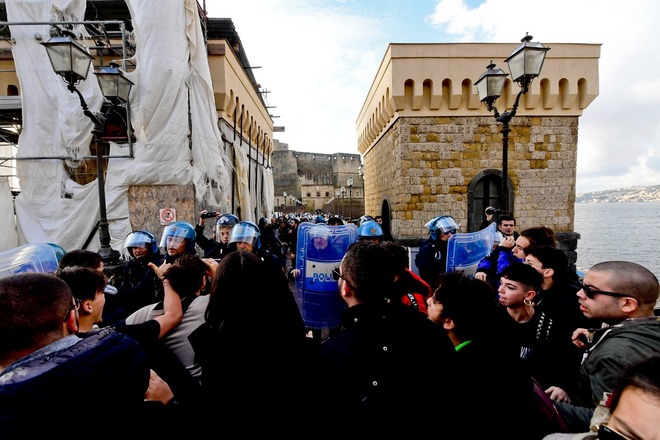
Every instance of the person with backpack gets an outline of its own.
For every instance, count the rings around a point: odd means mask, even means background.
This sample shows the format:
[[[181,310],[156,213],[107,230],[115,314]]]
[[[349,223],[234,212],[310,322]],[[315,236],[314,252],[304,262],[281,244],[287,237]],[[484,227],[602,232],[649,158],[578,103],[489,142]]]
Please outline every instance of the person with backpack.
[[[432,289],[423,279],[409,269],[409,258],[407,249],[401,245],[391,241],[385,241],[381,244],[389,251],[393,258],[395,270],[394,290],[396,293],[392,299],[395,301],[399,301],[426,315],[428,314],[427,309],[427,301],[432,295]]]

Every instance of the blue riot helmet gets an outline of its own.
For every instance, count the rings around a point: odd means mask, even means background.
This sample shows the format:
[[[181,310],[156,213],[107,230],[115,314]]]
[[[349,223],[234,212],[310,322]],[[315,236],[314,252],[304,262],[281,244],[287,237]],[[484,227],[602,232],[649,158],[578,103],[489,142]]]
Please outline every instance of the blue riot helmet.
[[[252,245],[255,250],[260,248],[260,231],[257,225],[250,221],[242,221],[235,225],[232,229],[229,241],[229,243],[248,243]]]
[[[309,229],[310,238],[314,239],[315,238],[323,238],[328,240],[332,234],[332,232],[330,228],[324,224],[318,224]]]
[[[124,246],[127,250],[131,257],[135,258],[133,252],[133,248],[138,247],[146,249],[149,254],[158,254],[159,252],[157,241],[156,237],[150,232],[142,230],[137,230],[129,233],[125,240]]]
[[[234,215],[229,213],[225,213],[227,214],[223,214],[220,218],[218,218],[216,222],[216,226],[230,226],[232,227],[239,223],[239,218]]]
[[[222,231],[231,230],[235,225],[239,223],[239,219],[234,214],[227,213],[218,218],[214,227],[215,237],[217,241],[227,243],[228,238],[225,231],[224,237],[227,237],[224,241]]]
[[[58,263],[61,259],[66,253],[65,249],[59,245],[54,243],[47,243],[53,250]]]
[[[315,222],[318,224],[322,223],[325,224],[326,222],[326,221],[323,215],[318,215],[317,217],[316,215]]]
[[[384,234],[381,226],[374,220],[367,220],[361,224],[358,228],[358,240],[382,241]]]
[[[454,218],[448,215],[441,215],[430,220],[425,226],[429,228],[430,232],[430,239],[437,240],[441,234],[442,235],[449,233],[455,234],[460,227],[460,225],[456,222]],[[440,234],[437,234],[439,230]]]
[[[359,218],[358,225],[359,226],[368,221],[375,221],[375,220],[372,216],[368,215],[363,215]]]
[[[165,227],[162,236],[159,247],[166,250],[170,247],[178,247],[183,240],[188,240],[186,250],[190,251],[194,251],[195,247],[195,239],[196,235],[194,227],[190,224],[186,222],[174,222]]]

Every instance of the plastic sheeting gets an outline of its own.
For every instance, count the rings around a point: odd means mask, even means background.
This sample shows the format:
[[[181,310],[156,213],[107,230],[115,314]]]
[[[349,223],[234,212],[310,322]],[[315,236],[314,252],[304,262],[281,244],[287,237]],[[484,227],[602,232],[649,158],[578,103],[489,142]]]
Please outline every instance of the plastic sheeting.
[[[137,47],[134,59],[137,68],[126,75],[135,85],[130,92],[131,120],[136,138],[133,158],[113,158],[109,160],[106,177],[106,205],[112,248],[121,249],[125,237],[131,230],[128,205],[128,188],[132,185],[194,185],[197,202],[229,209],[231,162],[224,156],[205,44],[194,0],[139,0],[126,0],[132,19],[134,39]],[[50,30],[48,25],[10,26],[15,43],[13,50],[23,101],[23,128],[19,141],[19,157],[89,156],[92,122],[83,113],[77,95],[68,90],[63,80],[53,72],[45,50],[34,36],[39,32],[47,40]],[[21,190],[16,202],[19,243],[53,242],[69,250],[82,247],[99,219],[99,203],[97,181],[81,186],[67,176],[61,160],[26,160],[18,162],[17,169]],[[8,22],[82,21],[86,4],[85,0],[6,0]],[[91,74],[77,85],[92,112],[99,111],[103,99],[95,77]],[[125,156],[129,154],[128,146],[111,143],[110,156]],[[243,213],[250,214],[247,186],[239,195]],[[97,233],[88,248],[99,249]],[[248,182],[239,176],[238,181]]]
[[[3,232],[0,235],[0,252],[13,248],[18,246],[18,236],[15,224],[15,218],[13,206],[13,197],[11,193],[8,177],[0,177],[0,206],[7,207],[0,210],[0,228]]]

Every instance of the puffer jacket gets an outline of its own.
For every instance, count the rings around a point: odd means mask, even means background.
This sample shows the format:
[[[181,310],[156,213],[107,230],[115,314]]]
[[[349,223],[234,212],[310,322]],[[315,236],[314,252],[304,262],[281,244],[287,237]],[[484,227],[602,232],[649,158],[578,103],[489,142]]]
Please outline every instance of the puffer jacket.
[[[12,364],[0,374],[0,437],[7,439],[52,436],[53,432],[75,432],[81,416],[99,411],[102,418],[111,422],[104,424],[104,435],[126,436],[126,429],[144,407],[145,392],[149,384],[149,371],[145,356],[137,342],[123,334],[108,328],[83,337],[77,343],[52,352],[45,349],[42,355],[34,354]]]

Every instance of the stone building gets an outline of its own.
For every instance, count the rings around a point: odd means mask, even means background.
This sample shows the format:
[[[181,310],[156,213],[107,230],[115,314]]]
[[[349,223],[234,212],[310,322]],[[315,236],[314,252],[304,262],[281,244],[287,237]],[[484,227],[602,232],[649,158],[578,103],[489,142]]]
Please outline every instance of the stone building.
[[[288,145],[275,140],[271,159],[274,193],[274,211],[283,214],[321,211],[340,215],[345,218],[356,218],[364,214],[364,187],[361,172],[362,163],[360,154],[337,153],[325,154],[294,151],[288,149]]]
[[[118,135],[107,130],[95,141],[91,135],[92,122],[85,116],[77,98],[51,70],[45,49],[38,45],[57,29],[40,17],[57,17],[56,10],[46,10],[48,2],[37,2],[31,7],[16,5],[10,18],[4,1],[0,0],[0,19],[4,24],[0,37],[0,123],[2,166],[0,173],[0,206],[4,207],[0,222],[16,233],[0,238],[0,249],[8,249],[25,242],[52,241],[67,249],[80,248],[96,249],[100,205],[107,205],[107,221],[113,249],[120,250],[129,231],[144,228],[159,236],[168,221],[196,222],[201,209],[235,213],[245,221],[272,214],[273,186],[269,163],[275,128],[264,97],[231,18],[208,18],[199,3],[194,10],[176,1],[163,2],[155,11],[135,1],[130,12],[126,0],[100,0],[70,3],[61,14],[91,37],[78,39],[93,58],[92,71],[120,59],[120,68],[134,81],[130,102],[131,117],[124,117]],[[92,74],[78,84],[92,112],[99,111],[103,98]],[[105,176],[105,202],[94,194],[101,174]],[[66,123],[42,122],[59,115]],[[96,152],[102,149],[101,170],[97,168]],[[54,96],[38,97],[42,89]],[[206,222],[209,236],[213,222]],[[131,144],[131,129],[137,138]],[[167,33],[168,39],[158,37]]]
[[[483,218],[484,207],[491,205],[499,207],[502,172],[502,138],[499,125],[479,100],[474,84],[491,60],[506,70],[504,60],[518,44],[453,43],[449,44],[389,44],[357,120],[358,150],[363,155],[366,212],[381,213],[394,238],[414,247],[429,235],[423,224],[437,215],[450,214],[462,225],[461,232],[476,231]],[[543,42],[549,48],[540,77],[535,79],[526,95],[522,96],[517,114],[510,122],[508,165],[509,210],[516,219],[519,230],[538,225],[550,226],[558,235],[560,245],[574,262],[578,235],[573,229],[579,116],[598,95],[598,64],[600,44],[555,44]],[[520,88],[508,78],[501,98],[494,105],[502,112],[510,109]]]

